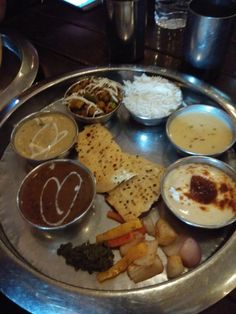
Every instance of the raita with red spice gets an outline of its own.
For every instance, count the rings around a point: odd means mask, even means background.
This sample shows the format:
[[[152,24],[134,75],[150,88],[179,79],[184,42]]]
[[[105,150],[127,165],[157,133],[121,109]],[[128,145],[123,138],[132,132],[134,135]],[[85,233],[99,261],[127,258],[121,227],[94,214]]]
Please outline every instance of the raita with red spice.
[[[213,228],[219,226],[225,225],[229,222],[232,222],[236,217],[236,184],[232,178],[221,170],[220,169],[209,164],[199,163],[186,163],[188,164],[183,164],[173,169],[166,175],[163,188],[164,194],[164,198],[168,206],[173,212],[175,214],[183,220],[191,224],[208,228]]]

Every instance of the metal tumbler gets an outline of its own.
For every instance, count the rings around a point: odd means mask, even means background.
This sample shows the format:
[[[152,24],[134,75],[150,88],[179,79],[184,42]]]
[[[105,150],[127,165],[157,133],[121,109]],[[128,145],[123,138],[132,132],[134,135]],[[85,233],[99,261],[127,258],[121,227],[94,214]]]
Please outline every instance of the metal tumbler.
[[[115,63],[132,63],[141,59],[144,57],[144,43],[145,37],[146,15],[146,0],[132,0],[128,1],[124,0],[106,0],[107,20],[107,29],[109,52],[109,56],[110,62]]]
[[[223,60],[230,37],[235,15],[235,4],[228,0],[194,0],[190,2],[185,37],[185,48],[184,50],[185,62],[193,68],[201,70],[213,70],[219,67]]]

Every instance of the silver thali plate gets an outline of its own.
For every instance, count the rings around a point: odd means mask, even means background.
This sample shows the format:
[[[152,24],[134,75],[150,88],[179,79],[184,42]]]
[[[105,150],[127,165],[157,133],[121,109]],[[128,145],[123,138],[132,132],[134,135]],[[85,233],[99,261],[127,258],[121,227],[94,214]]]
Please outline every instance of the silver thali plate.
[[[13,106],[16,100],[15,97],[31,86],[35,79],[38,71],[39,64],[37,51],[31,43],[23,37],[13,32],[10,32],[6,34],[1,34],[1,37],[3,49],[2,62],[0,70],[0,95],[1,99],[0,110],[0,120],[5,111],[5,106]]]
[[[203,103],[220,107],[229,112],[236,120],[236,114],[232,101],[218,90],[190,76],[184,75],[161,68],[153,67],[140,67],[123,66],[119,67],[106,67],[92,68],[74,72],[40,84],[32,87],[20,95],[14,107],[7,112],[0,125],[0,132],[4,135],[0,139],[0,153],[1,157],[0,166],[0,219],[1,223],[0,236],[0,283],[2,291],[14,301],[31,313],[48,313],[56,311],[60,313],[135,313],[141,310],[147,313],[197,313],[219,300],[236,287],[235,267],[236,263],[236,241],[235,224],[227,227],[215,230],[204,230],[189,226],[176,219],[160,201],[158,212],[174,225],[177,231],[181,231],[194,237],[199,243],[202,249],[203,256],[201,265],[194,269],[173,280],[167,280],[165,272],[144,282],[137,284],[132,283],[125,274],[102,284],[97,283],[95,274],[90,275],[81,271],[75,272],[73,268],[67,266],[62,258],[57,256],[56,252],[61,243],[71,242],[75,245],[89,240],[94,243],[95,235],[113,226],[106,218],[106,212],[109,208],[102,195],[98,195],[95,202],[95,209],[87,219],[80,231],[76,230],[70,232],[57,234],[39,233],[29,228],[21,218],[16,207],[16,193],[21,181],[28,170],[28,164],[16,156],[9,145],[11,130],[18,121],[29,113],[50,108],[50,110],[61,108],[61,99],[66,89],[77,80],[86,75],[93,75],[104,76],[121,82],[125,80],[132,80],[134,76],[144,73],[151,75],[161,75],[173,81],[182,88],[185,104]],[[134,121],[124,107],[120,107],[116,117],[105,124],[113,134],[115,139],[124,151],[133,154],[139,154],[150,160],[167,166],[180,157],[166,137],[164,125],[146,127]],[[235,153],[232,148],[220,158],[236,169],[236,160]]]

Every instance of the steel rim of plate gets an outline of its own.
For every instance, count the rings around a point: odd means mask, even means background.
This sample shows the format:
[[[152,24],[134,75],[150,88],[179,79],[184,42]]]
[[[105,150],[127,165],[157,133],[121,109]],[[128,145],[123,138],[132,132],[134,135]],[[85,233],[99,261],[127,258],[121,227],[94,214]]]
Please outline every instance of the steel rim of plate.
[[[31,86],[35,79],[37,74],[39,65],[38,54],[36,50],[29,41],[24,38],[18,34],[12,33],[7,34],[2,34],[2,45],[10,51],[15,54],[17,58],[19,58],[21,62],[20,67],[18,72],[14,78],[8,86],[1,92],[1,96],[0,116],[11,109],[14,105],[17,100],[17,96],[25,90]]]
[[[43,285],[45,297],[49,293],[57,297],[76,299],[77,297],[76,307],[71,306],[78,309],[78,303],[84,299],[91,303],[91,307],[95,304],[95,308],[99,307],[103,308],[103,312],[97,313],[109,313],[109,305],[107,308],[104,302],[109,301],[117,302],[118,310],[122,307],[122,303],[131,304],[132,308],[137,309],[135,302],[148,306],[149,300],[156,314],[158,310],[168,312],[188,310],[188,313],[196,313],[214,303],[222,298],[236,287],[236,277],[233,275],[235,271],[236,257],[234,253],[236,249],[236,232],[234,231],[228,241],[208,260],[202,263],[198,268],[183,275],[179,278],[153,286],[136,289],[129,291],[118,291],[94,290],[70,286],[64,283],[52,279],[36,270],[26,262],[22,258],[7,241],[7,239],[2,238],[0,244],[2,251],[0,252],[9,263],[20,277],[24,274],[27,278],[26,287],[27,289],[27,283],[32,282],[39,286]],[[73,72],[59,78],[45,82],[38,86],[33,86],[21,95],[18,103],[12,110],[8,112],[0,125],[0,127],[17,108],[26,101],[38,93],[54,85],[66,80],[87,74],[96,73],[107,70],[110,71],[126,71],[147,72],[151,74],[161,75],[178,81],[184,83],[198,91],[202,91],[215,101],[234,117],[236,117],[235,110],[231,101],[227,96],[216,89],[198,80],[187,75],[179,75],[178,73],[155,67],[143,67],[121,66],[117,67],[91,68]],[[189,288],[192,291],[197,291],[197,294],[191,293],[186,300],[186,292]],[[5,274],[8,268],[4,264],[0,273]],[[56,306],[58,299],[50,301]],[[30,290],[29,292],[34,300],[37,300]],[[201,293],[199,295],[199,289],[201,289]]]

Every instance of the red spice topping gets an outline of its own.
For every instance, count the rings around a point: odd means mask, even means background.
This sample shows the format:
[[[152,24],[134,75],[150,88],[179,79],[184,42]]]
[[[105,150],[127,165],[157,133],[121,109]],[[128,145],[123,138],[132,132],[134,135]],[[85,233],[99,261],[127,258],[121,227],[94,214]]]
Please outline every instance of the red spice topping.
[[[222,183],[220,186],[220,191],[221,193],[225,193],[225,192],[229,191],[229,189],[227,185],[228,184]]]
[[[203,177],[195,175],[193,175],[191,179],[190,186],[190,193],[187,194],[187,196],[200,203],[204,204],[208,204],[215,200],[217,196],[217,191],[215,183]]]
[[[229,200],[229,205],[232,209],[234,213],[235,212],[236,214],[236,202],[233,200]]]
[[[207,176],[209,176],[209,174],[210,174],[208,170],[204,169],[203,174]]]

